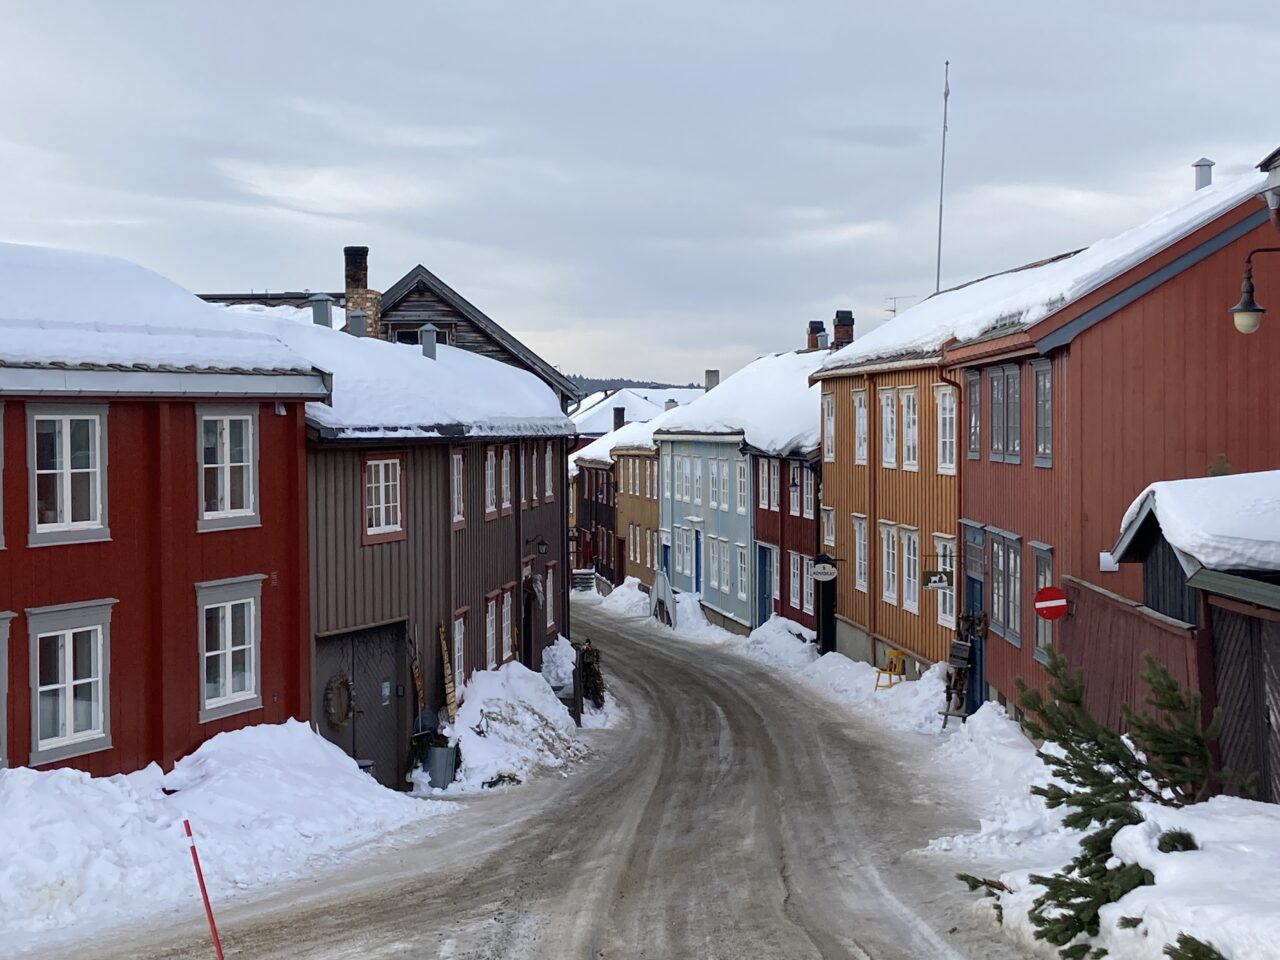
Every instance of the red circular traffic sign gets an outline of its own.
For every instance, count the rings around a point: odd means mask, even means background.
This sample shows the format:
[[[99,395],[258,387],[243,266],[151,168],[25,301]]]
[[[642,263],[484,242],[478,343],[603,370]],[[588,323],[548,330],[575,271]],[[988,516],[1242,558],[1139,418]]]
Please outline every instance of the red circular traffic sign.
[[[1064,616],[1067,611],[1068,605],[1067,596],[1063,590],[1054,586],[1047,586],[1042,588],[1035,594],[1033,602],[1036,615],[1045,620],[1054,621]]]

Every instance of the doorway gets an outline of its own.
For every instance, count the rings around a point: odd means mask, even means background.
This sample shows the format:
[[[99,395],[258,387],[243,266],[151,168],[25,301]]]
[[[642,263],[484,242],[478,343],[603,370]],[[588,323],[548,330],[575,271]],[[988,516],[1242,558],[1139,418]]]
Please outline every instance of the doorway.
[[[702,591],[702,572],[703,568],[702,557],[702,549],[703,539],[701,530],[695,528],[694,532],[694,563],[693,584],[694,592],[700,595]]]
[[[756,610],[756,627],[768,621],[773,614],[772,599],[773,565],[775,552],[772,547],[757,543]]]
[[[985,535],[980,528],[966,527],[964,537],[964,612],[972,616],[975,623],[984,609],[985,598],[984,559]],[[968,640],[971,644],[970,665],[966,698],[966,713],[971,714],[981,707],[986,698],[983,632],[974,627],[970,628]]]

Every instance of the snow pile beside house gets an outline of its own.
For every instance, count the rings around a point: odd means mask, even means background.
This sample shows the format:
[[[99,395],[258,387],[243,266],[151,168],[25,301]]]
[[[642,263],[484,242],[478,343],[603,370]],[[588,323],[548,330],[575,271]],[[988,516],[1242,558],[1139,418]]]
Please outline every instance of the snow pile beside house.
[[[0,770],[0,836],[11,838],[0,863],[0,951],[34,946],[51,933],[83,924],[113,924],[175,906],[199,911],[199,898],[181,820],[191,820],[211,898],[220,902],[239,889],[265,885],[300,874],[309,864],[365,854],[371,842],[384,842],[393,831],[423,831],[425,822],[449,809],[445,804],[413,799],[380,786],[339,749],[296,720],[218,734],[165,775],[154,765],[133,774],[98,779],[74,770],[35,771],[27,768]]]
[[[585,748],[577,741],[577,726],[544,677],[513,661],[497,669],[474,673],[467,683],[455,723],[444,732],[460,746],[461,764],[456,781],[447,790],[451,793],[475,792],[488,786],[524,781],[538,767],[558,768],[585,755]],[[417,791],[429,790],[424,777],[414,778]]]
[[[820,386],[809,386],[809,378],[827,354],[823,351],[769,354],[754,361],[687,406],[677,407],[668,412],[657,429],[659,433],[678,434],[687,433],[731,435],[742,434],[745,442],[760,450],[778,456],[814,449],[818,444],[821,425],[820,410]]]
[[[641,617],[648,616],[650,609],[650,596],[642,590],[640,581],[634,577],[627,577],[622,584],[614,588],[601,602],[602,608],[616,615],[626,617]]]
[[[577,655],[575,648],[568,639],[561,634],[554,643],[544,648],[542,654],[542,675],[555,691],[572,684]]]

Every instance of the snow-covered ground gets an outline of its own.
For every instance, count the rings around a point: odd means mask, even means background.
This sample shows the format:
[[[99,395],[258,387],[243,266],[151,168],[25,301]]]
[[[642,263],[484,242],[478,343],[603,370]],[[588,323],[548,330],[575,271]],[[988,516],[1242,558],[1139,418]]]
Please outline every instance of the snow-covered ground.
[[[937,664],[916,681],[901,681],[889,689],[874,690],[875,668],[835,653],[820,656],[805,628],[777,616],[744,638],[708,623],[694,595],[678,595],[676,637],[709,644],[776,667],[816,694],[842,704],[863,718],[895,729],[927,735],[917,761],[929,764],[979,811],[979,829],[966,834],[928,839],[921,854],[954,858],[959,873],[973,862],[996,866],[1011,892],[1003,896],[1004,933],[1040,957],[1057,958],[1056,948],[1037,940],[1026,912],[1041,889],[1029,881],[1029,874],[1053,874],[1077,853],[1081,833],[1063,827],[1061,811],[1048,809],[1029,789],[1051,776],[1032,745],[997,703],[987,703],[963,724],[952,721],[944,732],[939,712],[944,699],[945,668]],[[1109,960],[1165,960],[1164,948],[1184,932],[1210,943],[1229,960],[1280,960],[1280,806],[1229,797],[1220,797],[1183,809],[1140,804],[1146,822],[1120,830],[1112,849],[1122,861],[1139,863],[1155,874],[1155,885],[1138,888],[1102,911],[1102,931],[1096,945],[1107,947]],[[574,602],[595,603],[619,617],[647,616],[648,602],[637,581],[629,580],[604,599],[575,593]],[[1190,831],[1201,849],[1163,854],[1155,846],[1160,833],[1176,827]],[[976,897],[974,909],[992,913],[989,900]],[[1140,918],[1136,927],[1120,929],[1120,918]],[[653,621],[650,628],[658,634],[673,632]]]

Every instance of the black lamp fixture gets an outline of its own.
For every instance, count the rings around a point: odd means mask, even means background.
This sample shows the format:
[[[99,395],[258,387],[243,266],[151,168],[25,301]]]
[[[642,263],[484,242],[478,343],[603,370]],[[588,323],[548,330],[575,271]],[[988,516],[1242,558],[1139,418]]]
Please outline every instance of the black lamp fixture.
[[[532,543],[536,543],[538,556],[544,556],[548,553],[549,547],[548,543],[542,535],[536,535],[525,540],[525,547]]]
[[[1266,309],[1255,302],[1254,295],[1254,287],[1252,277],[1252,259],[1254,254],[1280,252],[1280,247],[1253,249],[1246,258],[1241,288],[1241,300],[1230,309],[1236,329],[1243,334],[1251,334],[1258,330],[1262,316]]]

